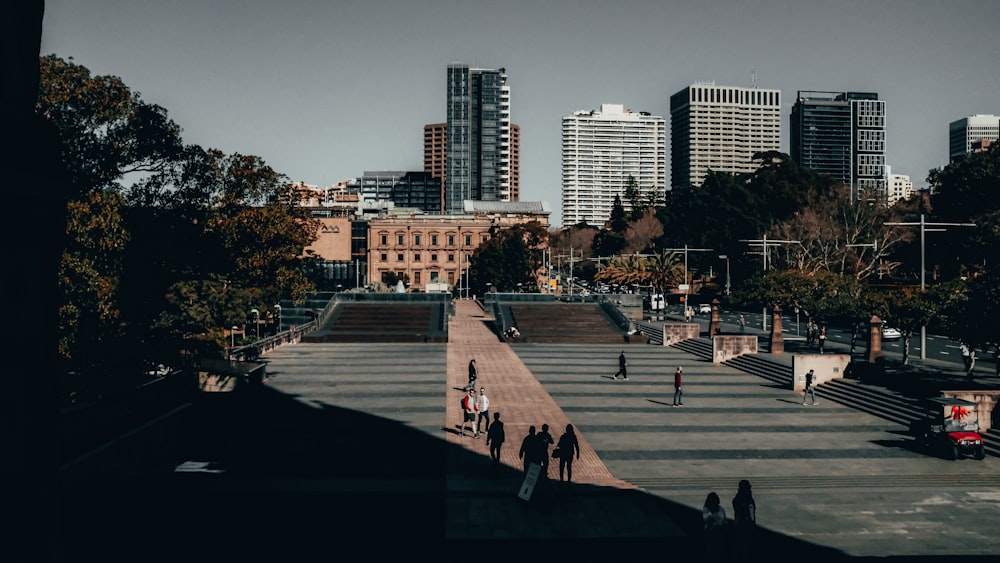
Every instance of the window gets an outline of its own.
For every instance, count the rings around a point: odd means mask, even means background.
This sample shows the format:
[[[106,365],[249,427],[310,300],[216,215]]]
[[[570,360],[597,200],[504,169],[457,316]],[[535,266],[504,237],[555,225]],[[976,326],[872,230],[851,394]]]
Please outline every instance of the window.
[[[455,255],[453,254],[448,254],[447,257],[447,261],[453,263],[455,260]]]
[[[421,261],[421,257],[420,253],[415,253],[414,256],[414,260],[415,262],[419,262]]]
[[[387,255],[387,253],[381,253],[380,257],[382,262],[384,262],[388,260]]]
[[[402,253],[398,253],[397,256],[397,261],[401,261],[400,262],[404,261],[404,256]]]
[[[472,244],[472,236],[470,235],[465,235],[465,243],[463,243],[467,246],[471,246]]]
[[[421,243],[421,235],[417,234],[415,235],[414,236],[414,244],[415,246],[419,246]]]
[[[438,235],[431,235],[431,245],[433,246],[437,246],[438,244]]]
[[[397,245],[402,246],[405,244],[405,240],[404,235],[398,233],[397,238]]]
[[[431,254],[431,262],[437,262],[438,260],[438,255],[436,254]]]
[[[422,276],[420,271],[416,271],[415,273],[414,271],[414,283],[419,285],[420,283],[421,285],[421,280]]]
[[[387,240],[388,238],[386,234],[382,234],[381,236],[380,234],[380,243],[382,246],[386,246],[388,244]]]
[[[454,246],[455,244],[455,235],[448,235],[447,240],[448,240],[447,244],[450,246]]]

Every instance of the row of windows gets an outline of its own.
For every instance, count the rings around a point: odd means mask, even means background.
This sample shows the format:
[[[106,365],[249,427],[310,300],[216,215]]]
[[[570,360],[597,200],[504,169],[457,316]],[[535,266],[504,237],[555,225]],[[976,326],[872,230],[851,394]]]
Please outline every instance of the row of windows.
[[[438,246],[442,240],[440,235],[432,234],[428,236],[430,246]],[[447,246],[456,246],[457,235],[448,234],[445,238]],[[423,235],[419,234],[413,234],[413,246],[418,246],[422,245],[424,240]],[[396,246],[402,246],[406,244],[406,234],[396,234]],[[389,243],[389,234],[380,234],[380,246],[387,246]],[[466,234],[464,237],[464,246],[472,246],[472,235]],[[489,237],[486,235],[481,235],[481,242],[485,242]]]
[[[429,271],[429,283],[437,283],[441,281],[440,272],[434,271]],[[416,285],[422,284],[422,271],[415,271],[413,274],[413,278],[412,283]],[[447,274],[447,283],[451,285],[455,285],[455,272],[449,271]],[[388,278],[389,270],[380,270],[383,281]],[[405,271],[398,271],[394,273],[399,280],[405,276]]]
[[[405,253],[400,252],[396,254],[396,262],[405,262],[406,260]],[[421,253],[418,252],[413,254],[412,262],[421,262],[423,257]],[[435,263],[439,261],[439,255],[435,253],[429,253],[429,261]],[[446,255],[446,261],[449,263],[455,263],[456,259],[455,254],[451,253]],[[389,253],[383,252],[380,255],[380,262],[389,262]]]

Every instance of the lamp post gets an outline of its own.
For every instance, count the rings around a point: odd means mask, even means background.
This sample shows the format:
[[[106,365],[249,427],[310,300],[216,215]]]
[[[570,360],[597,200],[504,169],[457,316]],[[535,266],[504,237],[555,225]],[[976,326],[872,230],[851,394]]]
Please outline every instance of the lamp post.
[[[731,291],[730,266],[729,258],[727,254],[723,254],[718,257],[726,261],[726,276],[725,291],[725,295],[730,295]]]
[[[688,291],[689,287],[688,282],[688,252],[700,252],[713,251],[713,249],[690,248],[686,245],[682,248],[667,248],[662,250],[675,252],[684,251],[684,282],[683,286],[684,296],[683,312],[686,319],[687,317],[687,308],[689,307],[688,296]]]
[[[254,316],[255,332],[257,340],[260,338],[259,323],[259,316],[260,314],[258,309],[254,308],[249,312]]]
[[[280,304],[275,304],[274,307],[276,314],[277,325],[276,330],[276,334],[281,332],[281,312],[282,308],[281,308]]]
[[[741,242],[746,242],[753,246],[759,245],[762,247],[763,265],[763,272],[765,275],[769,267],[768,262],[768,246],[776,246],[780,244],[796,244],[802,242],[797,240],[768,240],[765,233],[762,239],[753,240],[741,239]],[[767,318],[766,307],[764,307],[762,311],[762,330],[766,332],[767,330]]]
[[[926,226],[941,227],[953,226],[964,227],[975,227],[976,223],[929,223],[925,222],[925,215],[921,213],[919,222],[887,222],[883,225],[890,226],[920,226],[920,247],[921,253],[920,276],[920,285],[922,293],[925,289],[925,232],[939,232],[947,230],[943,228],[927,229]],[[921,325],[921,351],[920,356],[921,360],[926,360],[926,325]]]
[[[231,331],[231,348],[235,348],[235,334],[239,326],[233,325]]]

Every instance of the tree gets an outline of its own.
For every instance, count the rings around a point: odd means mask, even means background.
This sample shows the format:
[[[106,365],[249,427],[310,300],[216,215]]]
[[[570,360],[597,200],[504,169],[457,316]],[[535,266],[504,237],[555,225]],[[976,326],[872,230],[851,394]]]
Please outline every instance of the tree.
[[[623,195],[629,206],[629,217],[632,221],[638,218],[645,208],[643,202],[642,193],[634,176],[629,175],[626,180],[625,190]]]
[[[650,250],[655,240],[663,234],[663,225],[657,218],[655,212],[652,208],[646,208],[636,219],[629,223],[624,236],[625,245],[623,249],[624,253],[643,253]]]
[[[470,261],[470,288],[477,293],[484,293],[490,288],[503,292],[509,292],[519,289],[537,291],[537,279],[543,265],[541,250],[547,241],[548,233],[537,220],[497,230],[492,237],[477,248]]]

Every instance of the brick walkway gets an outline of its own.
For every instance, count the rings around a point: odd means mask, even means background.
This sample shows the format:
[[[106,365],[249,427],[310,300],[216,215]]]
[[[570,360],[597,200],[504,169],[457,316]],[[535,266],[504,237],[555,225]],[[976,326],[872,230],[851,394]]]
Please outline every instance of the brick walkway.
[[[500,456],[504,465],[520,470],[523,465],[518,456],[521,441],[533,424],[538,431],[546,423],[556,442],[571,421],[508,345],[500,341],[487,323],[493,320],[476,303],[465,300],[455,301],[457,311],[449,326],[447,419],[449,423],[448,442],[458,444],[478,454],[489,457],[489,450],[482,433],[478,440],[468,435],[463,438],[457,430],[462,420],[460,400],[464,393],[461,389],[468,383],[468,362],[475,357],[479,372],[479,388],[485,387],[491,404],[491,414],[500,411],[507,439]],[[580,459],[573,462],[573,481],[580,484],[588,484],[634,490],[633,485],[614,477],[587,441],[585,436],[577,429],[576,433],[580,446]],[[548,472],[551,478],[558,479],[558,462],[554,460]]]

